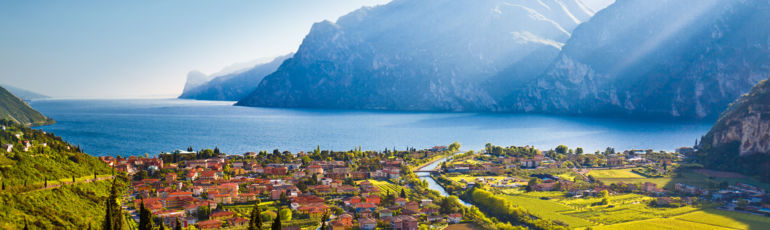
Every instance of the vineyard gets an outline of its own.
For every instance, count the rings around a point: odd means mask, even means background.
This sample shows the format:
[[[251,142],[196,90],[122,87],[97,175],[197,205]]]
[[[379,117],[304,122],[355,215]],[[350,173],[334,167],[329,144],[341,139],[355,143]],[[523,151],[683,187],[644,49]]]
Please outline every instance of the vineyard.
[[[583,219],[577,217],[560,214],[564,212],[574,211],[574,209],[559,203],[551,201],[515,195],[502,195],[502,197],[508,200],[512,203],[526,209],[527,210],[537,217],[552,220],[556,220],[564,223],[572,227],[580,227],[593,225],[592,223]]]
[[[386,195],[390,190],[390,193],[396,195],[397,197],[400,193],[402,189],[403,189],[408,197],[412,197],[411,196],[413,192],[410,188],[392,183],[388,181],[372,180],[367,180],[380,190],[379,191],[380,195]]]
[[[568,198],[564,192],[525,192],[520,189],[502,189],[496,195],[509,201],[517,206],[525,209],[536,217],[563,223],[575,228],[590,227],[594,229],[762,229],[766,226],[770,226],[770,218],[741,213],[716,210],[708,206],[704,207],[685,206],[676,208],[654,207],[647,205],[656,198],[638,194],[626,194],[611,196],[609,205],[596,205],[603,199],[599,198]]]

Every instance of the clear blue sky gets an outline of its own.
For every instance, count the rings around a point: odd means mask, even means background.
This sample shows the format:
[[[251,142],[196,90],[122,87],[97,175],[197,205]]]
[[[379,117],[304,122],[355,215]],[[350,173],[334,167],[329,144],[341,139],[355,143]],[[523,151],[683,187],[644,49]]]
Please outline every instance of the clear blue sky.
[[[181,93],[187,73],[192,70],[213,73],[231,64],[282,55],[295,51],[313,23],[325,20],[335,21],[338,17],[361,7],[383,4],[391,0],[289,0],[267,1],[255,0],[211,1],[207,0],[67,1],[49,1],[25,0],[21,1],[0,1],[0,82],[55,97],[78,98],[173,97]],[[583,0],[592,8],[601,7],[615,0]]]

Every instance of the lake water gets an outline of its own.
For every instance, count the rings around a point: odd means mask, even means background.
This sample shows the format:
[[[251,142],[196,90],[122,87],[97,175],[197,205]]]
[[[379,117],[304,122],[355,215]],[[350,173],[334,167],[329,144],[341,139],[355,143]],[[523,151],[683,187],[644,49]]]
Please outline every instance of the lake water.
[[[369,150],[402,149],[413,147],[420,149],[460,141],[464,150],[481,149],[487,142],[499,145],[531,145],[543,149],[549,149],[561,144],[583,148],[590,152],[611,146],[617,149],[641,149],[672,150],[681,146],[691,146],[697,138],[706,133],[710,127],[710,122],[637,121],[633,120],[516,114],[454,113],[425,113],[292,109],[237,107],[231,102],[220,102],[165,99],[139,99],[135,100],[47,100],[33,101],[31,105],[46,115],[56,120],[56,124],[39,128],[56,134],[94,155],[151,155],[191,146],[195,149],[219,147],[223,152],[232,153],[278,149],[295,152],[312,150],[319,145],[323,149],[346,150],[359,146]]]

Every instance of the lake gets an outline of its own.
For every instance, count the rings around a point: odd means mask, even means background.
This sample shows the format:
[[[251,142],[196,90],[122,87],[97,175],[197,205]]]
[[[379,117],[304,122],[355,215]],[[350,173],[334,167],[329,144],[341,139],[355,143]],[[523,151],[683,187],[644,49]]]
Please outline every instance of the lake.
[[[364,150],[404,149],[411,147],[422,149],[457,141],[463,144],[463,150],[481,150],[486,143],[508,146],[532,145],[542,149],[550,149],[562,143],[571,147],[583,147],[588,153],[611,146],[617,150],[638,149],[672,150],[681,146],[692,146],[697,138],[706,133],[712,122],[660,121],[518,114],[472,113],[428,113],[262,108],[232,106],[233,102],[221,102],[167,99],[126,99],[122,100],[42,100],[30,102],[32,106],[58,122],[56,124],[37,128],[59,135],[93,155],[153,155],[191,146],[195,149],[219,147],[223,152],[240,154],[245,152],[277,149],[295,152],[312,150],[318,145],[323,149],[348,150],[360,145]]]

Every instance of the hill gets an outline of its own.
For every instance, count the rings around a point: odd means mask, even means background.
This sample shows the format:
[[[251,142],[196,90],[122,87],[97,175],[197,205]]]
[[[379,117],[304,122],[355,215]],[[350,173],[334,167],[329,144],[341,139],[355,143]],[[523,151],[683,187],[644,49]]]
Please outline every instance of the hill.
[[[750,175],[760,176],[766,180],[770,177],[770,81],[764,80],[759,83],[748,93],[735,100],[721,116],[708,133],[702,137],[698,146],[698,159],[706,166],[720,170],[735,171]]]
[[[213,78],[213,79],[206,81],[206,76],[199,72],[191,72],[188,76],[188,81],[182,94],[179,99],[211,100],[238,101],[256,89],[257,86],[263,78],[269,74],[274,72],[282,62],[292,55],[287,55],[278,57],[269,62],[255,65],[251,68],[242,71],[238,71]]]
[[[496,110],[496,94],[510,86],[496,83],[525,81],[545,69],[578,24],[589,19],[594,13],[577,0],[552,1],[494,0],[454,0],[420,1],[396,0],[382,6],[362,8],[339,18],[336,22],[325,21],[314,24],[295,54],[281,65],[277,71],[264,78],[255,91],[236,104],[246,106],[329,108],[394,110],[473,111]]]
[[[49,229],[57,227],[67,229],[85,229],[89,226],[99,226],[104,215],[103,201],[107,194],[111,184],[109,180],[112,169],[98,159],[79,151],[78,147],[69,144],[53,134],[29,128],[7,120],[0,120],[0,147],[0,182],[3,186],[0,195],[0,229],[22,229],[26,220],[32,228]]]
[[[0,88],[1,86],[13,94],[25,101],[37,100],[42,99],[47,99],[51,97],[44,95],[38,93],[23,89],[12,86],[5,84],[0,84]]]
[[[5,119],[29,126],[52,124],[54,121],[35,110],[19,98],[14,95],[4,88],[0,87],[0,119]]]
[[[678,1],[651,0],[647,1],[618,1],[598,13],[589,21],[578,26],[553,63],[539,78],[519,90],[514,90],[511,96],[501,102],[503,110],[550,113],[630,116],[643,115],[692,119],[716,119],[731,101],[750,90],[752,86],[770,74],[770,30],[756,28],[766,28],[766,23],[770,18],[770,2],[762,0],[684,0]]]

